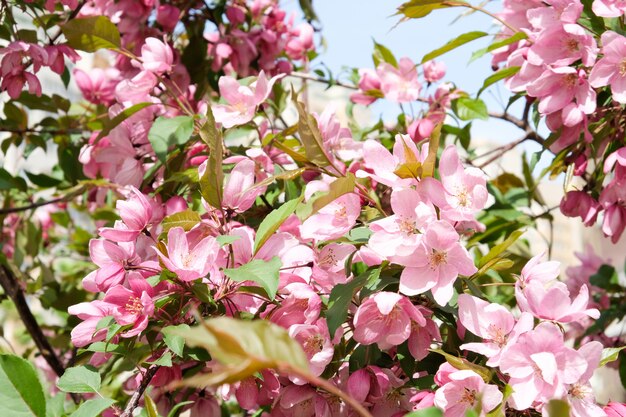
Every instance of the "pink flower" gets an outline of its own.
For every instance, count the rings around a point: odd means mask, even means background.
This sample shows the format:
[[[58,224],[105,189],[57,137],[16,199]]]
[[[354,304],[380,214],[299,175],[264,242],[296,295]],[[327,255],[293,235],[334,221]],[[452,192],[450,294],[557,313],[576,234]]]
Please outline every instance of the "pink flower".
[[[626,64],[625,60],[626,52],[626,37],[618,34],[612,31],[606,31],[601,35],[603,57],[594,65],[589,75],[589,82],[592,87],[597,88],[604,86],[610,85],[613,99],[622,104],[626,103]]]
[[[411,321],[411,333],[408,340],[408,345],[409,351],[414,358],[419,361],[425,358],[430,352],[431,345],[434,341],[441,342],[441,336],[438,325],[431,319],[432,312],[425,307],[417,305],[416,307],[424,317],[426,321],[426,325],[421,325],[415,321]]]
[[[614,178],[609,184],[602,189],[600,196],[599,201],[605,210],[602,227],[604,234],[611,237],[611,241],[615,243],[619,240],[626,227],[626,206],[624,203],[626,200],[626,182],[620,178]]]
[[[83,285],[86,290],[93,292],[106,291],[112,286],[120,284],[125,280],[127,269],[138,267],[142,262],[140,257],[135,253],[135,249],[133,243],[126,243],[116,244],[107,240],[101,239],[92,239],[89,243],[89,248],[91,259],[99,268],[86,276],[83,280]]]
[[[506,374],[510,375],[509,385],[513,387],[513,393],[510,399],[511,406],[518,410],[524,410],[530,407],[535,401],[546,402],[551,399],[563,396],[566,392],[567,384],[577,383],[588,367],[587,361],[580,353],[564,345],[563,335],[557,326],[549,322],[543,322],[533,330],[522,334],[514,344],[508,348],[506,354],[501,357],[500,370]]]
[[[152,299],[153,289],[143,277],[136,273],[130,273],[128,279],[129,289],[121,285],[114,286],[107,291],[103,301],[108,303],[113,306],[112,314],[118,324],[123,326],[132,325],[130,329],[121,334],[122,337],[132,337],[137,335],[147,328],[149,319],[154,313],[155,306]]]
[[[375,343],[383,350],[399,345],[408,339],[411,333],[411,324],[413,320],[420,326],[426,326],[426,320],[418,309],[411,303],[409,299],[397,293],[385,292],[379,292],[365,300],[358,308],[354,318],[354,339],[361,344],[368,345]]]
[[[598,49],[594,37],[587,32],[582,26],[574,23],[570,23],[560,24],[560,22],[552,25],[538,34],[536,40],[530,47],[528,51],[528,61],[534,65],[551,65],[555,67],[569,65],[581,59],[584,66],[592,66],[596,59]]]
[[[568,393],[567,399],[571,407],[571,415],[574,417],[607,417],[607,413],[596,403],[596,399],[593,390],[589,381],[593,375],[594,372],[599,366],[602,355],[603,345],[595,340],[580,347],[578,351],[587,362],[586,370],[577,382],[569,386],[567,391]]]
[[[267,186],[254,187],[256,166],[254,161],[246,158],[237,163],[226,180],[224,186],[223,198],[222,203],[223,207],[231,210],[237,213],[242,213],[249,209],[254,203],[257,197],[265,192]],[[199,169],[201,177],[206,169],[206,164],[203,164]]]
[[[77,68],[73,70],[74,79],[77,85],[86,99],[95,104],[100,104],[109,105],[113,103],[114,99],[114,93],[118,72],[113,69],[103,70],[99,68],[93,68],[87,73]]]
[[[589,292],[586,285],[582,285],[578,294],[574,300],[570,300],[570,294],[566,284],[559,282],[554,282],[548,287],[537,281],[531,281],[521,290],[516,286],[516,297],[521,310],[530,312],[536,317],[541,319],[554,321],[562,323],[567,323],[579,320],[587,316],[596,319],[600,317],[600,312],[596,309],[587,309],[589,298]]]
[[[381,81],[376,71],[369,69],[359,69],[359,73],[360,79],[358,85],[359,91],[350,95],[350,99],[355,103],[367,106],[383,96],[381,89]]]
[[[498,304],[490,303],[467,294],[462,294],[458,296],[459,316],[459,321],[467,330],[483,339],[484,343],[467,343],[459,346],[463,349],[482,354],[489,358],[486,365],[495,367],[499,365],[502,356],[506,350],[506,346],[514,344],[520,334],[532,330],[534,325],[532,315],[523,312],[517,322],[509,310]]]
[[[317,376],[321,375],[326,367],[332,360],[334,353],[334,346],[331,340],[325,319],[320,318],[313,324],[298,324],[292,325],[289,329],[289,336],[301,345],[310,363],[310,371]]]
[[[326,240],[332,240],[340,237],[346,234],[355,224],[361,210],[361,205],[359,196],[353,192],[342,196],[320,209],[317,213],[305,220],[299,228],[300,234],[303,239]]]
[[[399,60],[397,68],[388,63],[381,63],[377,68],[377,73],[380,79],[381,85],[381,89],[386,99],[400,103],[410,102],[418,99],[421,86],[418,80],[418,74],[414,63],[408,58],[404,57]]]
[[[174,60],[174,56],[171,47],[157,38],[149,37],[145,39],[145,43],[141,48],[141,68],[145,71],[149,71],[156,74],[163,74],[171,71]]]
[[[322,248],[317,255],[314,264],[312,272],[312,281],[328,292],[337,284],[345,283],[348,278],[347,274],[351,271],[346,271],[345,262],[350,255],[356,252],[356,246],[349,244],[333,243],[329,243]]]
[[[122,221],[116,221],[114,228],[105,227],[98,230],[101,237],[117,242],[129,242],[135,240],[139,234],[143,232],[152,219],[153,211],[152,205],[146,196],[137,189],[131,186],[130,189],[131,193],[126,200],[118,200],[116,206]]]
[[[604,408],[605,413],[606,412],[607,417],[626,417],[626,404],[614,402],[609,402]]]
[[[224,128],[229,128],[247,123],[253,119],[257,106],[264,102],[270,94],[273,85],[282,75],[275,76],[268,81],[263,70],[258,75],[258,79],[248,86],[240,85],[237,80],[229,76],[222,76],[219,80],[220,95],[229,104],[223,105],[218,104],[213,106],[213,112],[216,122],[221,123]]]
[[[216,261],[220,247],[218,243],[214,237],[210,236],[205,237],[197,242],[190,241],[190,235],[186,233],[182,227],[174,227],[168,231],[167,255],[163,255],[158,248],[154,248],[164,264],[170,271],[174,273],[183,281],[193,281],[199,278],[205,277],[208,273],[216,270]]]
[[[107,333],[107,327],[96,331],[96,328],[100,320],[107,316],[110,316],[114,307],[108,303],[100,300],[96,300],[89,302],[85,302],[71,306],[67,309],[69,314],[77,316],[83,321],[71,330],[71,340],[75,347],[83,347],[95,342],[104,340]]]
[[[594,0],[592,5],[592,9],[594,13],[598,16],[603,17],[619,17],[623,15],[626,10],[626,1],[622,0]]]
[[[585,226],[591,226],[596,222],[597,216],[601,208],[600,204],[587,193],[583,191],[568,191],[560,202],[560,210],[565,216],[572,217],[580,217],[582,220]]]
[[[163,28],[165,32],[172,32],[178,22],[180,14],[180,10],[176,7],[171,5],[166,4],[162,4],[157,7],[157,11],[156,20]]]
[[[577,70],[571,67],[559,67],[555,68],[549,68],[544,71],[542,75],[527,87],[528,94],[541,100],[537,109],[543,114],[549,114],[563,109],[562,115],[563,123],[566,126],[573,126],[582,121],[585,114],[592,114],[596,108],[596,94],[587,81],[585,72],[582,70]]]
[[[437,219],[437,214],[433,205],[423,201],[418,192],[411,188],[395,188],[391,195],[391,206],[394,214],[370,224],[370,228],[373,233],[368,242],[368,246],[379,255],[399,264],[410,264],[414,253],[421,242],[423,232],[428,225]]]
[[[285,286],[281,292],[283,294],[283,299],[278,308],[274,309],[269,312],[269,320],[287,329],[296,324],[312,324],[319,318],[321,310],[322,302],[320,297],[316,291],[307,284],[299,282],[294,282]]]
[[[448,375],[449,381],[435,392],[434,405],[444,410],[444,417],[457,417],[464,416],[466,411],[476,407],[482,409],[481,414],[482,417],[502,403],[503,396],[496,385],[486,384],[480,376],[471,370],[459,370]]]
[[[438,62],[433,60],[427,62],[423,64],[424,77],[426,81],[430,83],[435,82],[441,80],[445,76],[447,68],[443,62]]]
[[[532,281],[537,281],[545,284],[558,278],[560,271],[560,262],[554,261],[540,262],[545,255],[544,251],[529,260],[522,269],[518,282],[521,287],[522,288]]]
[[[467,251],[459,242],[459,235],[450,224],[444,221],[435,221],[430,224],[423,235],[422,243],[415,252],[414,259],[403,271],[400,280],[400,291],[409,296],[423,293],[431,289],[436,302],[441,305],[446,305],[453,295],[453,284],[459,274],[469,276],[476,272],[476,268],[471,257]]]

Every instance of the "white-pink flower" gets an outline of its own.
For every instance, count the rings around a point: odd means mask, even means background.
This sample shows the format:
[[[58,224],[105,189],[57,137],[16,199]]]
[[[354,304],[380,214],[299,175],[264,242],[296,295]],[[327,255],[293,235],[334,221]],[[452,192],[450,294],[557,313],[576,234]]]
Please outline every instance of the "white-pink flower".
[[[476,408],[482,409],[480,416],[482,417],[502,403],[503,396],[496,385],[486,384],[482,378],[472,370],[460,370],[455,372],[450,373],[447,377],[448,382],[435,392],[434,405],[444,410],[444,417],[460,417],[465,416],[466,411]]]
[[[612,31],[606,31],[601,35],[603,56],[593,67],[589,76],[589,82],[592,87],[597,88],[610,85],[613,99],[622,104],[626,103],[626,37],[618,34]]]

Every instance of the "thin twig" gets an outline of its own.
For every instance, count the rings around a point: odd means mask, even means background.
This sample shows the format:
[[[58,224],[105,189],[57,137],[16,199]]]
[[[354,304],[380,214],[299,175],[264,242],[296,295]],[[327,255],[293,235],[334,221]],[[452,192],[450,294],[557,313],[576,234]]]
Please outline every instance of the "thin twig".
[[[51,200],[47,200],[30,204],[25,206],[13,207],[5,208],[0,210],[0,216],[3,215],[20,212],[29,210],[48,205],[66,201],[72,197],[64,196]]]
[[[145,373],[139,386],[133,394],[131,398],[127,404],[125,409],[120,417],[132,417],[133,412],[138,405],[141,397],[144,393],[151,381],[154,376],[160,367],[157,365],[152,365]]]
[[[335,80],[330,80],[310,74],[306,73],[296,72],[295,71],[288,74],[288,76],[305,80],[308,80],[326,84],[330,86],[338,86],[354,90],[358,90],[358,87],[350,84]]]

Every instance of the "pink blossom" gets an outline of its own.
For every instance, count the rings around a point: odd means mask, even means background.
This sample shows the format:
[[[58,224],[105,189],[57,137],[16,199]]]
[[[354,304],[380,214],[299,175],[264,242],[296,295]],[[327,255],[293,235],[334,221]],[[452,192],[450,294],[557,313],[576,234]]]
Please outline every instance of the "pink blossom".
[[[578,381],[568,387],[568,401],[571,407],[571,415],[574,417],[607,417],[607,413],[597,404],[593,389],[589,381],[593,375],[594,372],[599,366],[602,355],[603,345],[595,340],[580,347],[578,351],[587,362],[587,366],[585,371]]]
[[[129,289],[121,285],[114,286],[107,291],[103,301],[108,303],[113,306],[112,314],[118,324],[123,326],[132,325],[130,329],[120,334],[123,337],[132,337],[137,335],[147,328],[149,319],[154,313],[155,307],[152,299],[153,293],[153,289],[143,277],[137,273],[130,273],[128,279]]]
[[[350,99],[355,103],[367,106],[383,96],[381,89],[381,81],[375,70],[365,68],[367,69],[359,69],[359,74],[360,78],[358,83],[359,91],[350,95]]]
[[[445,76],[447,68],[445,63],[432,60],[427,62],[423,64],[424,77],[426,81],[430,83],[435,82],[441,80]]]
[[[266,100],[271,92],[273,84],[282,77],[280,75],[267,80],[265,73],[261,70],[257,79],[248,86],[240,85],[237,80],[229,76],[222,76],[219,80],[220,95],[228,104],[223,105],[219,104],[213,106],[213,112],[216,122],[221,123],[224,128],[229,128],[250,122],[253,118],[257,107]]]
[[[601,208],[600,204],[587,193],[583,191],[568,191],[560,202],[560,210],[565,216],[572,217],[580,217],[582,220],[585,226],[591,226],[596,222],[597,216]]]
[[[73,71],[74,79],[77,85],[86,99],[95,104],[102,104],[109,105],[113,103],[114,99],[114,93],[118,72],[113,69],[104,70],[99,68],[93,68],[88,73],[76,68]]]
[[[537,38],[528,51],[528,61],[534,65],[551,65],[555,67],[569,65],[581,59],[584,65],[591,66],[595,63],[598,49],[594,37],[588,33],[582,26],[574,23],[558,24],[558,23],[549,27],[537,35]]]
[[[171,71],[174,59],[174,56],[171,47],[157,38],[149,37],[145,39],[145,43],[141,48],[141,68],[146,71],[149,71],[156,74],[163,74]]]
[[[626,37],[618,34],[612,31],[606,31],[601,35],[603,57],[593,66],[589,76],[589,81],[590,85],[596,88],[610,85],[613,100],[623,104],[626,103],[626,66],[624,58],[626,55]]]
[[[314,29],[309,23],[303,23],[299,26],[291,31],[292,37],[287,42],[285,46],[285,51],[289,57],[296,60],[300,60],[305,58],[307,52],[315,49],[313,36],[314,34]]]
[[[594,13],[598,16],[603,17],[619,17],[623,15],[626,10],[626,0],[594,0],[592,5],[592,9]]]
[[[216,268],[215,264],[220,247],[215,238],[211,236],[207,236],[196,242],[190,239],[190,234],[185,232],[182,227],[174,227],[169,230],[168,234],[167,251],[167,255],[163,254],[158,248],[154,248],[164,264],[170,271],[174,273],[183,281],[191,281],[204,277],[210,272],[214,272]]]
[[[237,213],[242,213],[249,209],[254,203],[257,197],[265,192],[267,186],[254,187],[256,166],[255,162],[250,159],[243,159],[235,165],[225,182],[222,203],[223,207],[231,210]],[[204,171],[206,168],[206,162],[199,167],[200,176],[204,175]]]
[[[626,404],[614,402],[609,402],[604,408],[605,413],[609,417],[626,417]]]
[[[516,295],[521,311],[527,311],[539,318],[563,323],[567,323],[579,320],[587,316],[596,319],[600,317],[600,312],[596,309],[587,309],[589,298],[589,292],[586,285],[582,285],[578,294],[574,300],[571,300],[569,291],[565,283],[559,282],[554,282],[547,286],[537,281],[531,281],[522,290],[516,287]]]
[[[411,263],[410,259],[421,242],[423,233],[428,224],[436,220],[437,216],[434,206],[428,202],[424,202],[417,191],[411,188],[395,188],[391,195],[391,206],[394,214],[371,223],[369,228],[373,233],[369,240],[368,245],[372,250],[381,256],[400,264]]]
[[[421,86],[418,80],[418,74],[414,63],[408,58],[404,57],[399,60],[397,68],[388,63],[381,63],[377,68],[377,73],[380,79],[381,85],[381,89],[386,99],[399,103],[411,102],[418,99]]]
[[[609,184],[602,189],[599,200],[605,211],[602,225],[602,229],[605,235],[611,237],[611,241],[615,243],[619,240],[626,227],[626,182],[620,178],[614,178]]]
[[[113,228],[105,227],[98,230],[101,237],[117,242],[129,242],[135,240],[139,234],[141,234],[150,222],[153,214],[153,207],[146,195],[142,194],[139,190],[131,186],[129,197],[125,200],[117,200],[116,207],[122,220],[116,222]]]
[[[77,316],[83,321],[71,330],[71,340],[75,347],[83,347],[95,342],[104,340],[107,333],[107,328],[103,328],[97,331],[96,328],[101,319],[112,314],[114,306],[106,302],[98,300],[89,302],[85,302],[71,306],[67,309],[69,314]]]
[[[476,268],[471,257],[467,251],[459,242],[459,235],[450,224],[444,221],[435,221],[430,224],[423,235],[422,243],[415,252],[414,259],[403,271],[400,280],[400,291],[407,295],[415,295],[431,290],[436,302],[441,305],[445,305],[453,297],[453,284],[459,274],[469,276],[476,272]]]
[[[299,228],[300,234],[303,239],[326,240],[330,240],[338,238],[346,234],[354,225],[360,213],[361,205],[359,196],[354,193],[348,193],[334,200],[334,201],[320,209],[317,213],[305,220]]]
[[[542,252],[529,260],[522,269],[521,274],[518,281],[521,287],[522,288],[532,281],[537,281],[545,284],[558,278],[560,271],[560,263],[556,261],[552,261],[542,262],[543,257],[545,256],[545,252]]]
[[[438,325],[431,319],[432,312],[425,307],[417,305],[416,307],[425,319],[426,321],[426,325],[421,325],[416,321],[411,321],[411,333],[408,340],[408,345],[409,351],[414,358],[419,361],[425,358],[430,352],[431,345],[434,341],[441,342],[441,336]]]
[[[411,333],[411,322],[415,321],[419,326],[426,326],[426,320],[418,309],[405,297],[396,293],[386,292],[379,292],[365,300],[359,307],[354,317],[354,339],[361,344],[368,345],[375,343],[382,349],[387,349],[400,344],[407,340]]]
[[[517,321],[507,309],[499,304],[489,303],[473,296],[466,294],[462,294],[458,296],[459,314],[459,321],[467,330],[483,339],[484,343],[465,343],[460,348],[482,354],[489,358],[487,366],[498,366],[502,356],[506,350],[507,345],[513,345],[520,334],[532,330],[534,325],[532,316],[528,313],[523,313]]]
[[[163,28],[167,32],[172,32],[178,22],[180,14],[180,10],[176,7],[168,4],[162,4],[157,7],[157,11],[156,20]]]
[[[325,319],[320,318],[313,324],[298,324],[292,325],[289,329],[289,336],[301,345],[309,361],[310,367],[310,371],[317,376],[321,375],[326,367],[332,360],[334,353],[334,348]]]
[[[321,310],[322,302],[320,297],[315,290],[307,284],[299,282],[294,282],[285,286],[281,293],[283,294],[283,298],[278,308],[274,309],[269,312],[269,320],[287,329],[296,324],[312,324],[319,318]]]
[[[492,410],[502,403],[503,396],[496,385],[486,384],[480,376],[471,370],[460,370],[449,374],[449,381],[435,392],[434,404],[438,407],[444,410],[444,417],[457,417],[464,416],[465,412],[476,407],[482,410],[480,415],[485,416],[487,412]]]
[[[91,259],[99,268],[86,276],[83,280],[83,285],[86,290],[93,292],[106,291],[112,286],[120,284],[125,280],[127,269],[138,267],[142,262],[140,257],[135,253],[135,249],[133,243],[124,243],[116,244],[107,240],[101,239],[92,239],[89,243],[89,248]]]
[[[320,250],[316,257],[312,271],[312,281],[323,288],[324,290],[329,291],[337,284],[341,284],[346,282],[348,278],[347,274],[350,274],[350,271],[346,271],[345,263],[349,256],[357,251],[356,246],[349,244],[333,243],[329,243]]]
[[[511,406],[518,410],[524,410],[530,407],[535,401],[546,402],[550,399],[562,396],[566,393],[567,384],[577,383],[588,367],[587,361],[580,353],[564,345],[563,334],[555,324],[548,322],[543,322],[533,330],[522,334],[514,344],[508,348],[506,355],[501,356],[500,370],[506,374],[510,375],[509,385],[513,387],[513,393],[510,399]]]

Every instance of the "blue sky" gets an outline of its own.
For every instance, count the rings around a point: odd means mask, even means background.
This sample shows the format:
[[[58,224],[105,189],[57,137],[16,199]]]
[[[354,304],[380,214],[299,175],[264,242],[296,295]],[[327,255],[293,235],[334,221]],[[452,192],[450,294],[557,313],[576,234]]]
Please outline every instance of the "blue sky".
[[[319,59],[330,68],[336,76],[344,66],[357,67],[373,67],[371,56],[373,45],[372,38],[389,48],[397,58],[406,56],[419,63],[424,55],[463,33],[478,30],[494,34],[499,30],[492,18],[481,13],[474,13],[454,21],[465,10],[454,8],[435,11],[423,19],[414,19],[398,24],[399,16],[394,16],[397,7],[403,0],[313,0],[313,4],[321,22],[323,35],[327,42],[327,48]],[[446,63],[448,70],[446,80],[452,82],[469,93],[474,94],[479,90],[485,78],[492,74],[489,55],[468,64],[472,52],[487,46],[492,38],[487,36],[437,58]],[[521,132],[507,123],[496,120],[487,122],[474,121],[474,134],[497,142],[506,142],[520,138]],[[503,110],[511,93],[500,83],[484,92],[481,96],[491,110]],[[397,106],[386,103],[378,103],[371,108],[376,113],[383,114],[384,119],[391,119],[398,110]],[[298,9],[297,0],[287,0],[284,4],[289,9]],[[496,11],[500,6],[500,1],[493,1],[489,7]]]

